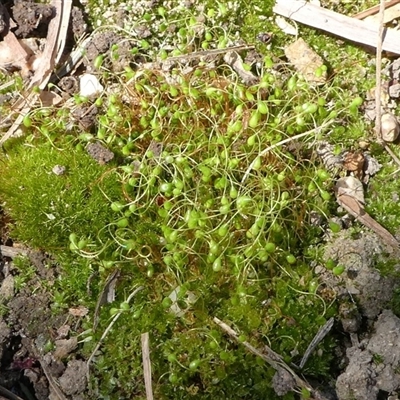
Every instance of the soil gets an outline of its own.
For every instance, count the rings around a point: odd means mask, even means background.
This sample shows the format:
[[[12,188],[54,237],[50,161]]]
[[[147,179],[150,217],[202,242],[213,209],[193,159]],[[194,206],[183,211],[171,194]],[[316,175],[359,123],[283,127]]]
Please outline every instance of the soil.
[[[17,273],[10,258],[2,257],[1,270],[4,277],[0,289],[0,295],[3,305],[6,301],[7,306],[2,305],[3,314],[0,318],[0,385],[23,398],[30,398],[25,395],[30,392],[31,397],[40,400],[49,399],[52,391],[48,375],[54,379],[58,378],[61,387],[69,389],[64,393],[76,395],[85,391],[88,386],[81,381],[86,381],[86,372],[82,370],[82,361],[73,359],[66,365],[60,360],[66,358],[76,347],[76,340],[72,339],[75,345],[67,347],[65,341],[68,337],[69,327],[74,321],[74,316],[67,314],[54,313],[51,307],[53,300],[49,291],[44,289],[43,282],[50,285],[57,277],[57,267],[44,255],[38,252],[29,252],[29,257],[36,270],[33,278],[17,291],[15,287],[15,277]],[[47,346],[52,342],[57,343],[50,356]],[[73,375],[70,370],[76,371]]]
[[[315,268],[323,283],[319,290],[321,296],[326,297],[329,290],[339,300],[341,324],[335,327],[338,340],[336,367],[335,388],[328,398],[371,400],[388,397],[400,390],[400,319],[387,309],[400,280],[382,276],[376,268],[376,262],[385,250],[376,234],[363,232],[358,239],[350,238],[345,229],[327,244],[325,258],[335,258],[338,264],[345,266],[347,273],[337,278],[324,268]],[[11,399],[9,391],[23,399],[38,399],[67,398],[76,400],[91,399],[87,378],[87,364],[77,350],[77,339],[69,336],[70,326],[76,326],[80,320],[79,314],[54,312],[49,287],[57,278],[58,266],[43,253],[29,251],[28,255],[35,268],[35,275],[21,287],[16,288],[17,269],[13,265],[12,259],[3,255],[0,259],[0,394]],[[15,34],[19,37],[45,37],[47,25],[54,13],[52,7],[27,1],[14,0],[14,4],[9,4],[6,9],[16,23]],[[113,44],[119,44],[118,51],[120,56],[114,64],[106,66],[117,72],[136,61],[130,50],[134,44],[122,40],[119,34],[107,31],[98,33],[89,44],[81,71],[90,72],[98,55],[110,53]],[[293,388],[292,378],[282,369],[274,375],[273,384],[278,395],[283,395]],[[74,8],[71,28],[72,36],[79,37],[88,29],[83,11]],[[73,116],[88,130],[96,113],[94,109],[89,110],[81,108],[76,110]],[[90,155],[101,163],[107,163],[114,155],[99,145],[87,149]],[[77,75],[64,77],[59,86],[71,95],[78,92]],[[12,245],[3,227],[7,222],[0,219],[1,238],[0,245]],[[4,24],[5,8],[0,8],[0,32]],[[142,26],[137,38],[145,38],[147,30]],[[49,347],[49,343],[55,343],[55,347]],[[188,1],[188,8],[193,3]]]

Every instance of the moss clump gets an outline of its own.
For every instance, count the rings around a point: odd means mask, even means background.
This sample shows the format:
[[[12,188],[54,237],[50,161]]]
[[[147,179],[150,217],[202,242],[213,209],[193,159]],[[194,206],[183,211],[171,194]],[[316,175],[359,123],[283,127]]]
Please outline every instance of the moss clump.
[[[231,324],[244,339],[261,349],[266,342],[288,362],[298,363],[319,328],[336,312],[334,305],[327,306],[316,290],[318,285],[310,266],[318,257],[322,228],[308,224],[310,211],[327,216],[333,207],[331,177],[319,167],[311,149],[324,133],[312,129],[329,124],[330,141],[351,143],[364,134],[366,126],[359,121],[357,90],[364,89],[346,77],[353,61],[362,57],[352,45],[344,49],[331,38],[315,35],[311,42],[317,49],[329,49],[328,71],[333,77],[324,87],[312,87],[287,66],[278,68],[260,43],[262,57],[244,68],[259,74],[253,85],[244,85],[233,70],[218,59],[212,67],[204,61],[174,66],[170,70],[127,67],[117,76],[99,66],[99,74],[106,84],[112,81],[118,89],[96,102],[99,113],[96,127],[70,141],[60,137],[69,112],[32,112],[32,132],[38,125],[56,145],[39,140],[12,148],[2,159],[4,172],[0,178],[0,197],[15,222],[14,237],[53,253],[64,270],[53,288],[54,310],[78,303],[87,306],[94,316],[97,299],[109,275],[117,269],[120,274],[114,303],[101,307],[98,327],[94,333],[91,318],[76,329],[86,338],[80,349],[82,357],[88,357],[117,311],[123,313],[94,358],[91,369],[93,398],[145,398],[139,334],[150,331],[154,391],[157,398],[247,399],[275,398],[270,384],[274,371],[227,338],[212,322],[215,316]],[[210,49],[224,48],[237,41],[236,30],[251,43],[265,29],[265,16],[271,15],[272,1],[236,2],[233,7],[243,6],[243,14],[218,3],[207,2],[201,10],[184,8],[140,10],[131,23],[148,25],[152,34],[148,39],[134,42],[133,54],[141,53],[148,61]],[[313,378],[328,379],[333,340],[327,337],[308,361],[303,372]],[[99,141],[118,154],[113,166],[99,166],[81,148],[88,141]],[[281,47],[288,39],[277,29],[272,45],[278,56],[277,41]],[[55,176],[51,171],[56,164],[67,167],[65,175]],[[144,287],[128,305],[125,300],[139,284]],[[344,70],[335,69],[333,57],[347,60]],[[175,21],[173,27],[165,21],[166,15]],[[306,36],[312,32],[303,27]]]
[[[40,141],[31,146],[15,146],[6,154],[1,154],[0,196],[3,203],[3,207],[15,222],[11,226],[11,234],[15,239],[25,242],[31,246],[55,252],[68,246],[69,242],[68,237],[71,232],[90,237],[102,236],[101,231],[111,220],[111,212],[104,195],[106,192],[110,198],[121,196],[121,188],[109,166],[100,166],[83,150],[75,149],[72,142],[61,141],[57,144],[62,147],[57,148],[47,141]],[[51,171],[57,165],[65,167],[65,172],[61,175],[57,175]]]

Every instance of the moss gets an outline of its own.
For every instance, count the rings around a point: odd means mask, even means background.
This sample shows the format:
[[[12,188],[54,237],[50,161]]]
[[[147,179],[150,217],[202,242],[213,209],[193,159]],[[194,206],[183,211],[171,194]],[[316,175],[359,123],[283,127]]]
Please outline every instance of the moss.
[[[315,292],[317,280],[309,266],[320,261],[321,228],[307,224],[311,210],[327,216],[337,207],[330,194],[333,184],[311,153],[312,144],[326,133],[311,134],[294,143],[295,150],[277,143],[337,118],[329,129],[329,140],[341,147],[351,145],[368,132],[369,126],[360,120],[360,109],[350,103],[372,84],[348,78],[355,64],[366,65],[368,57],[359,48],[301,26],[301,34],[326,59],[330,80],[324,87],[312,88],[289,67],[271,68],[270,52],[282,57],[284,44],[293,40],[274,27],[271,50],[255,38],[267,29],[273,1],[240,2],[225,10],[224,2],[204,2],[204,10],[174,7],[165,14],[175,23],[169,36],[155,23],[151,23],[152,34],[147,44],[134,43],[150,61],[160,42],[177,47],[183,52],[220,47],[239,36],[255,46],[267,58],[261,61],[261,83],[246,88],[229,68],[201,65],[188,72],[172,70],[174,81],[156,70],[120,73],[117,80],[109,71],[107,77],[124,84],[99,106],[98,126],[92,132],[65,139],[60,130],[68,113],[32,113],[32,132],[43,131],[54,142],[29,137],[9,146],[7,154],[1,155],[0,198],[14,222],[12,235],[16,239],[51,252],[63,269],[52,290],[54,312],[78,303],[88,307],[91,317],[77,329],[85,338],[79,351],[87,359],[117,311],[123,313],[92,362],[92,398],[145,398],[139,334],[150,331],[154,389],[157,398],[216,398],[245,399],[276,398],[270,386],[274,370],[225,336],[213,323],[214,315],[226,321],[244,338],[261,350],[266,342],[289,363],[298,363],[319,328],[337,311],[334,304],[327,305]],[[311,377],[329,381],[334,339],[328,336],[308,361],[304,373]],[[98,297],[111,273],[119,270],[115,302],[101,306],[98,328],[92,333],[92,321]],[[98,141],[112,149],[117,156],[113,164],[100,166],[82,150],[88,141]],[[198,15],[204,16],[204,34],[189,36]],[[148,9],[131,19],[134,26],[146,22]],[[128,306],[125,299],[139,285],[144,287]],[[373,214],[382,219],[385,208],[373,202]],[[66,167],[66,173],[58,176],[51,172],[56,164]],[[164,13],[157,9],[150,18],[161,22]],[[95,3],[106,11],[109,1]],[[276,146],[264,156],[259,155],[271,145]]]
[[[121,189],[112,171],[110,166],[100,166],[83,151],[77,151],[71,143],[60,141],[58,145],[63,146],[62,150],[46,141],[42,141],[28,147],[20,145],[1,156],[2,172],[0,176],[0,195],[5,209],[15,222],[12,226],[12,235],[15,239],[25,242],[31,246],[49,251],[66,248],[69,243],[68,237],[71,232],[90,237],[96,237],[111,219],[111,211],[106,198],[103,193],[107,193],[110,198],[121,196]],[[61,175],[53,174],[52,169],[57,165],[65,167],[65,173]]]

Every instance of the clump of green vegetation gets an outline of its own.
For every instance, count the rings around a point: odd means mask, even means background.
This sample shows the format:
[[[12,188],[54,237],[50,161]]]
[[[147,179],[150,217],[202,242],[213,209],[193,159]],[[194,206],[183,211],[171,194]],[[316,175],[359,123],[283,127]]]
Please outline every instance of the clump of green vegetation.
[[[110,167],[99,166],[85,151],[74,148],[71,142],[60,138],[57,144],[62,147],[58,148],[46,141],[35,142],[28,146],[18,145],[10,149],[6,156],[2,157],[1,192],[4,207],[15,222],[12,226],[12,235],[34,247],[53,251],[64,248],[68,243],[68,236],[71,231],[91,237],[101,236],[101,230],[109,221],[109,209],[105,201],[104,192],[115,198],[121,198],[121,189]],[[55,174],[52,169],[57,166],[65,167],[65,172],[60,175]],[[97,218],[92,218],[95,212]]]
[[[93,333],[92,321],[85,321],[77,332],[87,335],[81,346],[81,355],[88,358],[115,313],[123,312],[93,360],[91,385],[95,398],[145,398],[139,334],[150,332],[154,391],[157,398],[274,398],[271,382],[274,370],[227,338],[212,321],[215,316],[231,324],[243,339],[262,349],[266,343],[285,358],[286,363],[298,363],[316,332],[337,311],[318,294],[318,283],[309,265],[317,260],[321,230],[309,223],[310,211],[317,212],[324,218],[333,206],[331,177],[312,156],[311,148],[328,126],[334,143],[342,140],[345,128],[348,142],[364,135],[364,126],[359,123],[358,109],[363,100],[354,91],[353,83],[333,80],[322,87],[313,87],[290,69],[277,70],[271,57],[265,55],[256,66],[244,64],[245,69],[256,72],[260,79],[252,85],[243,84],[231,67],[220,62],[216,68],[203,61],[185,69],[176,66],[169,71],[127,67],[118,77],[109,73],[98,58],[95,64],[103,78],[119,83],[118,90],[95,101],[99,111],[98,124],[93,131],[62,133],[68,118],[68,111],[35,110],[25,122],[28,138],[27,143],[15,142],[1,158],[0,197],[4,208],[15,221],[12,233],[15,238],[52,253],[64,270],[54,287],[54,311],[75,303],[85,304],[94,314],[98,296],[107,278],[117,269],[121,272],[116,291],[116,302],[102,307],[98,327]],[[237,16],[219,2],[217,7],[205,7],[201,20],[190,10],[173,10],[177,23],[174,48],[170,53],[148,40],[141,40],[132,51],[161,60],[193,51],[227,47],[233,36],[225,24]],[[329,377],[333,340],[327,337],[307,363],[303,373],[322,379]],[[112,164],[99,165],[83,150],[88,142],[98,142],[112,150],[116,156]],[[247,39],[263,21],[250,25],[251,14],[246,4]],[[160,7],[152,19],[163,21],[166,17],[166,9]],[[54,165],[66,166],[66,173],[59,176],[52,173]],[[139,285],[144,287],[129,304],[126,300]],[[149,21],[148,11],[144,11],[137,21]],[[260,14],[272,6],[260,2]],[[159,25],[158,39],[169,26]],[[75,102],[91,104],[90,100],[77,98]]]

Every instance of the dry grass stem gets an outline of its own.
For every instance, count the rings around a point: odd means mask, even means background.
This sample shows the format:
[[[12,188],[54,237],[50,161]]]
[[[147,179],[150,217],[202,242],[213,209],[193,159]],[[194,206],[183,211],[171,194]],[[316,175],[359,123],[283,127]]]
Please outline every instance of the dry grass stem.
[[[384,29],[384,18],[385,4],[385,0],[380,0],[379,17],[379,23],[377,43],[376,52],[376,85],[375,100],[376,114],[375,127],[377,139],[380,144],[382,142],[381,127],[381,119],[382,115],[381,104],[381,97],[382,85],[381,81],[382,59],[382,48]]]
[[[149,346],[149,333],[147,332],[141,335],[142,353],[143,366],[145,386],[146,390],[146,396],[147,400],[153,400],[152,382],[151,371],[150,351]]]

